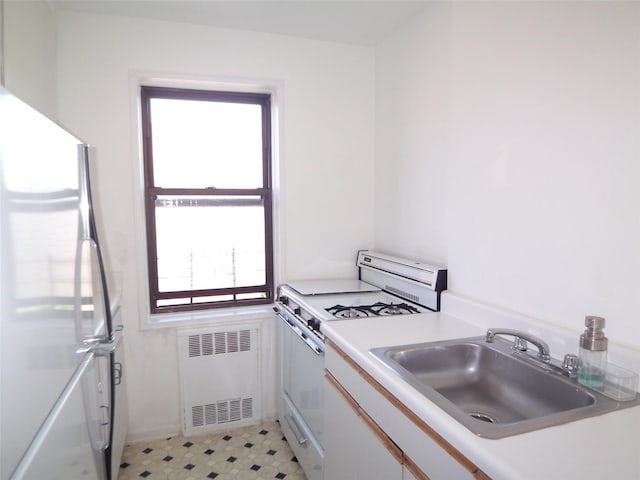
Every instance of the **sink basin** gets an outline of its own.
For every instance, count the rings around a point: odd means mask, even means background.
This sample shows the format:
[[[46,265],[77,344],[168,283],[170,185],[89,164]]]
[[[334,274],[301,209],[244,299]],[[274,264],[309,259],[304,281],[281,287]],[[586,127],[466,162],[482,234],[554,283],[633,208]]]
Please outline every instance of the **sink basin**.
[[[488,438],[500,438],[568,422],[640,404],[637,400],[629,402],[617,402],[595,391],[586,388],[565,376],[559,367],[536,361],[525,353],[512,353],[511,344],[500,337],[488,344],[483,337],[470,338],[372,349],[371,353],[434,403],[477,435]]]

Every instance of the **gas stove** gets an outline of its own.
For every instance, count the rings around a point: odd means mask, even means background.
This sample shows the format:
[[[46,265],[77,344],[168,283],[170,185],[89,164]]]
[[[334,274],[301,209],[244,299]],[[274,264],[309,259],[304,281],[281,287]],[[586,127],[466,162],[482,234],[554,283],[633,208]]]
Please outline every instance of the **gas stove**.
[[[357,263],[360,279],[332,279],[292,281],[280,286],[278,290],[278,306],[275,310],[286,310],[323,341],[322,322],[369,317],[403,315],[437,311],[440,307],[440,292],[446,288],[446,269],[436,266],[370,251],[361,251],[358,255]]]
[[[321,480],[323,476],[323,428],[324,408],[323,391],[324,353],[325,349],[323,327],[327,322],[383,316],[391,321],[394,316],[436,311],[440,309],[440,292],[446,288],[447,272],[444,268],[370,251],[360,251],[357,260],[359,279],[340,279],[293,281],[279,287],[275,310],[281,318],[281,406],[279,417],[283,432],[309,480]]]

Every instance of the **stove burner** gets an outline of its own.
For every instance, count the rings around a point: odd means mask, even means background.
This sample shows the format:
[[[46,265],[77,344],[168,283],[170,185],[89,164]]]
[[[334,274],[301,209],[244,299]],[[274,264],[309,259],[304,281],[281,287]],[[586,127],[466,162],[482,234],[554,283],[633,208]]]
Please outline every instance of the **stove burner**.
[[[356,307],[350,306],[344,306],[339,304],[327,309],[328,312],[339,318],[356,318],[372,316],[377,315],[367,306],[360,306]]]
[[[373,306],[378,309],[376,312],[377,315],[394,315],[414,313],[419,313],[418,309],[412,306],[405,303],[397,304],[389,304],[379,303]]]
[[[386,304],[382,302],[378,302],[371,307],[375,312],[375,314],[380,316],[387,315],[395,315],[406,314],[419,313],[419,310],[415,307],[406,303],[395,304],[393,303]]]
[[[415,307],[406,303],[398,303],[400,304],[378,302],[372,305],[344,306],[339,304],[326,309],[330,313],[339,318],[355,318],[373,316],[383,316],[419,313],[419,310]]]

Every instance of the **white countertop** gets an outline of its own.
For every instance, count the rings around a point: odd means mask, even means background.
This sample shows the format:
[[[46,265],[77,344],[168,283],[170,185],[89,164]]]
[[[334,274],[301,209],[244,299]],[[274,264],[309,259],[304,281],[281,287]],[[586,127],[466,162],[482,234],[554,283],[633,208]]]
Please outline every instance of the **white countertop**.
[[[496,440],[482,438],[475,435],[419,393],[367,352],[372,348],[483,335],[485,330],[472,323],[444,313],[427,313],[401,316],[369,318],[332,322],[323,325],[324,333],[366,371],[470,460],[492,478],[509,480],[524,479],[617,479],[640,479],[640,441],[637,434],[640,429],[640,407],[630,408],[570,423]]]

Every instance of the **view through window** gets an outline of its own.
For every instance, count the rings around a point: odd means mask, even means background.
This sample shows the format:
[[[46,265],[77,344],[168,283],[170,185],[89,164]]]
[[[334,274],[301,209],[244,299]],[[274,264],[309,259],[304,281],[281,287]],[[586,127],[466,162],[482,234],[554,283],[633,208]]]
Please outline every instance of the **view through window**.
[[[151,311],[155,313],[271,302],[273,295],[273,285],[270,98],[268,94],[245,93],[141,87],[147,242]]]

